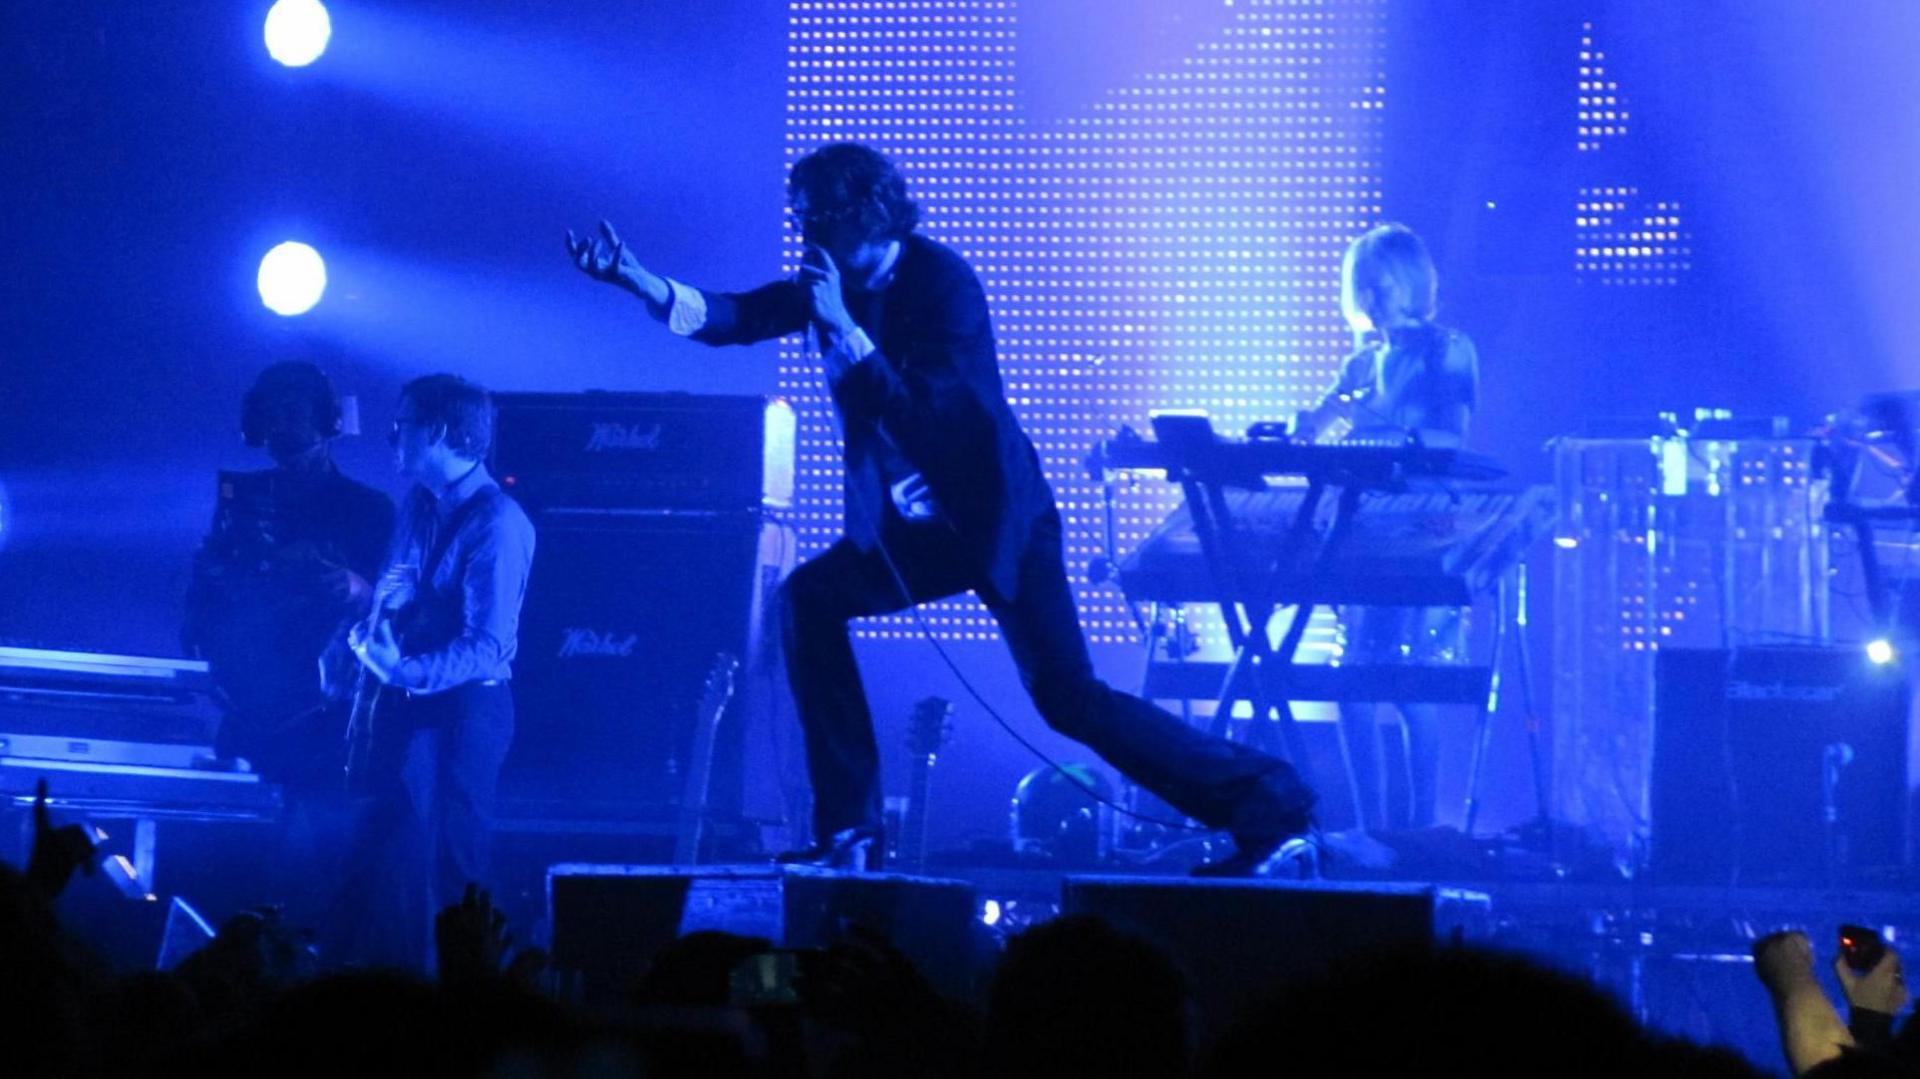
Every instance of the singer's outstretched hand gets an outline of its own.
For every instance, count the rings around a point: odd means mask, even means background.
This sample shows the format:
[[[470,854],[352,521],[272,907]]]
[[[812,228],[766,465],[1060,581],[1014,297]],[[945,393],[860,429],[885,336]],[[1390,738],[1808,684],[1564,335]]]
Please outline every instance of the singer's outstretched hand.
[[[618,285],[654,303],[665,304],[670,298],[670,291],[664,279],[646,270],[625,246],[610,222],[604,220],[599,223],[599,235],[577,236],[569,229],[566,234],[565,243],[570,257],[578,269],[594,279]]]

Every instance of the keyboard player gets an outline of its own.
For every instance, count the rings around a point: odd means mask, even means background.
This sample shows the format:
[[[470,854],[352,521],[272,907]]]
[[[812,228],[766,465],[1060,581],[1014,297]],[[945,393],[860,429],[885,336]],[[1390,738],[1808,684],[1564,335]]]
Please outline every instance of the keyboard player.
[[[1466,335],[1436,323],[1437,272],[1422,240],[1405,226],[1386,223],[1367,232],[1350,243],[1342,262],[1341,296],[1344,315],[1354,331],[1358,348],[1342,362],[1337,380],[1311,409],[1300,414],[1296,433],[1316,441],[1381,438],[1404,439],[1411,430],[1428,447],[1457,448],[1464,444],[1477,398],[1478,368],[1476,351]],[[1401,703],[1405,811],[1389,813],[1378,704],[1350,703],[1341,705],[1341,719],[1355,780],[1361,826],[1371,829],[1431,826],[1434,822],[1439,750],[1437,705]],[[1466,610],[1459,607],[1347,607],[1340,608],[1346,663],[1450,664],[1466,661]]]

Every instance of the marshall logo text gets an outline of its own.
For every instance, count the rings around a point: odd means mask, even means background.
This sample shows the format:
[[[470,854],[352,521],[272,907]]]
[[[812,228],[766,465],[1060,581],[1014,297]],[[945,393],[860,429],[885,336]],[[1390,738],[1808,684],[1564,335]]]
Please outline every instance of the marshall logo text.
[[[638,634],[617,635],[584,628],[569,628],[563,631],[562,641],[558,650],[558,658],[610,657],[624,658],[632,655],[639,641]]]
[[[585,452],[594,453],[617,451],[657,451],[660,447],[663,431],[662,425],[657,423],[649,426],[611,422],[596,422],[591,424],[591,433],[584,448]]]

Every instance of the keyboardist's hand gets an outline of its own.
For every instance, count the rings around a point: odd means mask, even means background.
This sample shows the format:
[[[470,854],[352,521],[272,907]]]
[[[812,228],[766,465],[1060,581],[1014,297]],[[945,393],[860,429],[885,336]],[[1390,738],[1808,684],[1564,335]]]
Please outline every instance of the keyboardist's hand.
[[[41,900],[50,903],[60,895],[77,869],[92,875],[96,866],[94,845],[80,824],[55,828],[47,805],[48,785],[44,777],[38,781],[33,809],[34,839],[26,874],[28,885]]]
[[[1296,439],[1311,442],[1329,442],[1341,439],[1354,428],[1357,401],[1353,396],[1341,395],[1328,398],[1312,409],[1300,411],[1297,416],[1294,435]]]

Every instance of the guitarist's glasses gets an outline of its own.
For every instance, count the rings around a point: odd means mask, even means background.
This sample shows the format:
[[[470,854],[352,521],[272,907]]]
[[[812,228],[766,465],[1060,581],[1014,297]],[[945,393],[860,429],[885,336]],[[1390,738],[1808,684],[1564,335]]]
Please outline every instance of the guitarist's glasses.
[[[404,429],[410,426],[424,426],[424,421],[408,417],[402,417],[394,419],[388,435],[389,446],[398,447]]]

